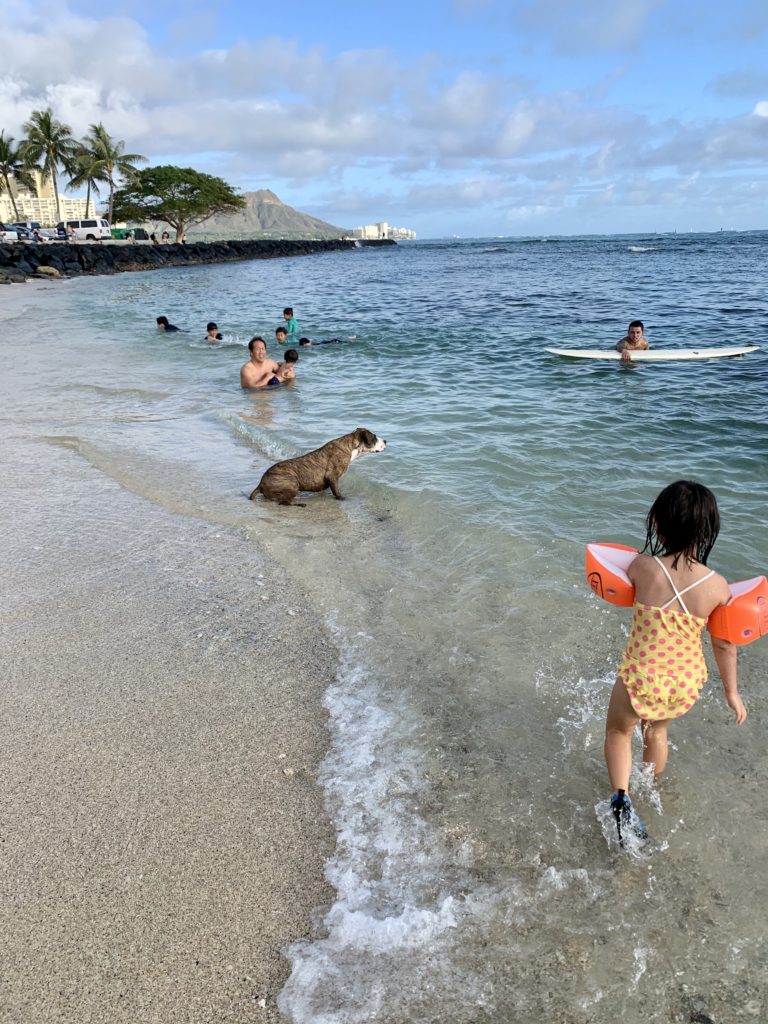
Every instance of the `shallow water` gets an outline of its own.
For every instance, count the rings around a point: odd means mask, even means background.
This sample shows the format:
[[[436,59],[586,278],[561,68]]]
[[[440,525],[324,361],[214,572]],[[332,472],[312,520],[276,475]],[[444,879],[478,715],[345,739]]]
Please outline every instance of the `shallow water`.
[[[751,716],[741,730],[731,725],[715,673],[700,705],[673,729],[670,770],[658,790],[638,779],[638,803],[653,840],[633,857],[616,849],[607,817],[601,726],[629,614],[597,602],[583,580],[583,546],[589,539],[641,543],[643,514],[662,485],[681,476],[701,479],[718,494],[724,526],[711,563],[733,580],[767,569],[766,349],[742,360],[685,364],[570,363],[544,354],[544,346],[610,346],[639,315],[652,345],[762,344],[767,310],[762,284],[768,234],[427,242],[299,259],[171,270],[61,283],[6,338],[5,432],[70,443],[107,476],[177,513],[242,527],[286,566],[324,612],[343,654],[340,674],[328,693],[333,745],[321,774],[340,841],[328,871],[339,897],[326,916],[327,938],[291,949],[294,972],[280,1000],[284,1014],[296,1022],[551,1020],[571,1022],[678,1020],[752,1021],[765,1017],[768,974],[761,913],[767,885],[764,724],[767,644],[742,649],[739,678]],[[356,462],[341,484],[347,503],[312,495],[306,508],[282,508],[244,500],[270,462],[311,448],[360,424],[387,438],[387,452]],[[304,334],[317,338],[355,335],[350,343],[302,350],[296,386],[244,395],[236,383],[253,332],[271,339],[287,303],[293,304]],[[193,333],[159,336],[152,327],[159,312]],[[201,343],[207,319],[218,321],[226,344],[211,349]]]

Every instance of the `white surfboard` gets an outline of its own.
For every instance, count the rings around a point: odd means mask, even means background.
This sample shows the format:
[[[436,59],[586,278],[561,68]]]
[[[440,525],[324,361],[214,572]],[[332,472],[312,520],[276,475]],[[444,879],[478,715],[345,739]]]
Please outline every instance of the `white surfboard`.
[[[673,361],[717,359],[742,356],[758,350],[760,346],[747,346],[743,347],[726,347],[665,349],[654,349],[631,351],[631,361]],[[621,354],[615,350],[589,349],[564,349],[546,348],[545,351],[551,354],[569,358],[607,360],[621,360]]]

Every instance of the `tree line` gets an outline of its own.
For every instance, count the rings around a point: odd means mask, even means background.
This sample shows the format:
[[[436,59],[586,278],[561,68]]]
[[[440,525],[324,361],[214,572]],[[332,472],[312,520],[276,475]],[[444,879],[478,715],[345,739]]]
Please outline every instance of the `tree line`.
[[[92,194],[99,195],[99,185],[109,185],[108,220],[112,220],[114,195],[118,177],[128,179],[136,172],[136,164],[146,162],[146,156],[125,153],[125,143],[111,137],[102,123],[92,124],[81,141],[74,138],[70,126],[54,118],[53,110],[49,107],[44,110],[33,111],[23,128],[26,136],[17,144],[13,137],[0,130],[0,174],[3,190],[8,192],[17,221],[19,216],[15,198],[10,185],[11,175],[18,183],[34,189],[32,174],[34,170],[51,179],[56,205],[57,219],[61,220],[60,199],[58,177],[61,170],[69,179],[66,187],[73,189],[86,187],[86,218],[89,214]]]
[[[69,126],[54,117],[52,108],[33,112],[23,126],[25,137],[19,142],[0,130],[0,192],[8,191],[17,222],[20,218],[10,178],[34,190],[33,171],[51,179],[56,203],[57,219],[61,220],[58,176],[61,171],[68,177],[67,188],[76,189],[86,187],[86,217],[88,217],[92,194],[99,195],[99,185],[109,185],[108,218],[111,225],[114,217],[130,220],[153,220],[167,223],[176,230],[177,240],[181,240],[188,228],[218,214],[234,212],[245,207],[245,201],[222,179],[187,168],[161,166],[138,169],[136,164],[148,162],[146,156],[125,153],[125,143],[110,136],[102,123],[92,124],[82,140],[75,139]]]

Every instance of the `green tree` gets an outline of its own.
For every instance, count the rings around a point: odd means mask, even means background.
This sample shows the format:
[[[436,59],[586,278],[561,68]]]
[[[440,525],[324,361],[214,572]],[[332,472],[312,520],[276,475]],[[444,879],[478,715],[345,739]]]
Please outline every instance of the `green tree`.
[[[28,169],[23,156],[23,143],[16,145],[12,136],[5,136],[4,131],[0,131],[0,195],[5,190],[8,194],[14,211],[15,220],[20,221],[19,213],[10,180],[12,176],[16,183],[24,185],[30,188],[34,188],[34,181]]]
[[[90,125],[89,130],[83,141],[83,145],[94,155],[99,179],[109,184],[108,220],[112,223],[116,177],[119,176],[129,181],[136,172],[136,163],[146,163],[147,158],[139,154],[128,154],[124,152],[125,144],[122,140],[114,140],[107,132],[102,123]]]
[[[22,156],[28,166],[36,168],[52,179],[57,211],[57,219],[61,221],[60,203],[57,176],[57,169],[60,164],[66,172],[70,170],[77,148],[77,143],[73,137],[69,126],[56,120],[50,107],[42,111],[34,111],[23,127],[27,137],[22,146]]]
[[[176,230],[176,241],[182,240],[188,228],[219,214],[233,213],[245,207],[246,203],[223,179],[202,173],[189,168],[162,165],[137,171],[125,185],[114,194],[115,217],[128,220],[151,220],[167,223]]]
[[[86,203],[85,215],[87,219],[90,215],[90,209],[91,193],[99,195],[98,184],[106,182],[106,178],[98,156],[83,143],[76,151],[69,172],[71,176],[67,186],[72,189],[78,189],[85,185],[87,186]]]

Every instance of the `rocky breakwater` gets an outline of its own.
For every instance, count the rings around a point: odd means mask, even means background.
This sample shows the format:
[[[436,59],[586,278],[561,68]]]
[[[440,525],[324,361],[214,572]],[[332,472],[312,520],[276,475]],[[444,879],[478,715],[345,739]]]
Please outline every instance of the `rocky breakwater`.
[[[24,282],[28,277],[68,277],[86,274],[106,274],[151,270],[167,267],[308,255],[372,246],[395,245],[391,240],[339,240],[248,240],[178,244],[112,243],[57,242],[42,244],[20,242],[0,244],[0,283]]]

